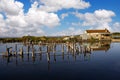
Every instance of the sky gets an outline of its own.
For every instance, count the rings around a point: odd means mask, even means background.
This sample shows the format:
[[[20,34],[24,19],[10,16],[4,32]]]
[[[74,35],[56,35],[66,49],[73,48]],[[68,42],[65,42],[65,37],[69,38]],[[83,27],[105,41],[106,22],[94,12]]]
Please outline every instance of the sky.
[[[105,29],[105,28],[111,31],[112,32],[120,32],[120,8],[119,6],[120,0],[0,0],[0,37],[20,37],[29,35],[34,36],[59,36],[72,35],[76,35],[83,34],[85,30],[92,29]]]

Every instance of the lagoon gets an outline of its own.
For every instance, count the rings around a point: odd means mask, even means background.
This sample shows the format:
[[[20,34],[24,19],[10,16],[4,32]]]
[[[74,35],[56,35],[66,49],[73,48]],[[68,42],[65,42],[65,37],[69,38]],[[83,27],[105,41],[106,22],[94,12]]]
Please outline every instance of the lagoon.
[[[66,48],[64,48],[65,50],[63,54],[60,50],[61,50],[60,44],[56,45],[56,50],[59,50],[57,51],[55,56],[51,51],[50,53],[50,55],[51,53],[49,63],[48,61],[46,53],[44,52],[41,54],[37,52],[38,51],[38,47],[37,45],[33,46],[36,48],[36,54],[35,57],[32,57],[31,52],[28,56],[27,53],[24,53],[24,56],[19,56],[5,57],[1,55],[6,51],[6,46],[9,47],[13,47],[16,45],[14,44],[19,44],[17,48],[17,52],[19,52],[19,49],[22,45],[23,47],[23,51],[26,52],[27,50],[27,46],[22,43],[0,43],[0,77],[1,79],[10,80],[14,79],[19,80],[25,80],[29,79],[34,80],[38,79],[41,80],[81,80],[120,80],[120,43],[118,42],[93,42],[95,43],[83,42],[85,43],[80,43],[80,45],[85,46],[83,45],[91,47],[91,52],[85,52],[87,53],[81,52],[76,52],[76,53],[69,51],[70,52],[66,52]],[[45,46],[43,46],[42,50],[45,51]],[[13,48],[13,52],[15,49],[15,48]],[[30,51],[32,51],[31,48]]]

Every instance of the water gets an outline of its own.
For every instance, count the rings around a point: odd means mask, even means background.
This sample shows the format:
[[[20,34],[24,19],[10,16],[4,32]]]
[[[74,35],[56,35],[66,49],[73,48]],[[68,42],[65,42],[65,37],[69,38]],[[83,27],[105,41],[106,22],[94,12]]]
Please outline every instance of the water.
[[[25,53],[23,57],[21,56],[16,56],[18,57],[13,56],[8,58],[7,57],[3,57],[2,54],[6,49],[6,44],[9,48],[10,46],[14,47],[16,43],[9,43],[5,44],[1,43],[0,46],[0,76],[1,80],[6,79],[13,80],[11,79],[21,80],[25,80],[29,79],[34,80],[70,80],[68,79],[73,80],[120,80],[120,43],[101,42],[98,42],[94,43],[81,43],[82,47],[83,45],[90,46],[92,49],[91,53],[84,53],[78,52],[80,53],[75,53],[75,55],[74,56],[72,52],[67,53],[65,49],[65,51],[64,53],[58,52],[57,51],[55,56],[51,52],[50,61],[49,63],[47,59],[46,53],[42,53],[42,55],[41,56],[38,52],[34,58],[33,58],[30,53],[29,56],[26,54]],[[21,44],[17,47],[17,51],[19,51],[19,47],[23,46],[25,52],[26,50],[26,46],[22,45],[22,42],[18,44]],[[57,45],[57,50],[59,51],[61,50],[60,45]],[[36,50],[38,49],[36,44]],[[45,47],[42,49],[45,50]],[[12,49],[15,50],[14,48]]]

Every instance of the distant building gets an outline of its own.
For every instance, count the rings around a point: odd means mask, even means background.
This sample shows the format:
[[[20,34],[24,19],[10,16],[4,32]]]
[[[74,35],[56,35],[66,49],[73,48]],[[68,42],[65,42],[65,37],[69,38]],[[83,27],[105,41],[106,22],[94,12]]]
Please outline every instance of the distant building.
[[[87,38],[87,39],[91,39],[104,40],[111,40],[111,34],[109,30],[105,29],[101,30],[86,30],[85,32],[86,36],[90,36],[88,37]]]
[[[84,40],[91,39],[89,38],[91,37],[86,34],[81,34],[80,36],[82,40]]]

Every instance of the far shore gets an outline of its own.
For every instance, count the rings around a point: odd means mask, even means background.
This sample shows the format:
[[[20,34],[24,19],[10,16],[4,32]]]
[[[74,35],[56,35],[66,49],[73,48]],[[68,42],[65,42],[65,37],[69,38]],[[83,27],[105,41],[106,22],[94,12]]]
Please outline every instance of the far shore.
[[[112,42],[120,42],[120,39],[112,39]]]

